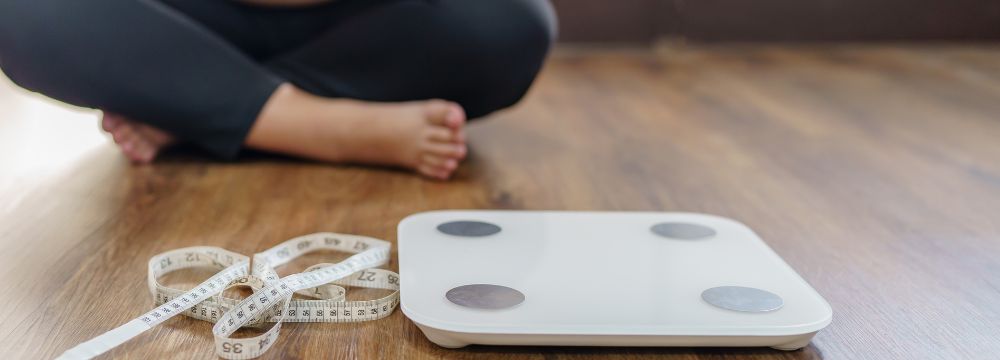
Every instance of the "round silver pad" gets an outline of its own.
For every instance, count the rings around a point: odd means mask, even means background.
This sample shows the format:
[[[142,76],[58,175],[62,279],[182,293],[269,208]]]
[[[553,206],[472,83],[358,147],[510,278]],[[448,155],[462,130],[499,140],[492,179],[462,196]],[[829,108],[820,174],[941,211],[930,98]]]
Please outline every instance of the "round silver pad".
[[[448,291],[445,296],[452,303],[465,307],[480,309],[488,309],[493,310],[509,308],[517,305],[523,302],[525,297],[520,291],[504,286],[488,284],[470,284],[456,287]]]
[[[669,222],[654,224],[650,230],[655,234],[663,237],[686,240],[695,240],[702,239],[714,236],[716,232],[714,229],[701,225],[689,223]]]
[[[703,300],[712,305],[724,309],[743,312],[767,312],[780,309],[783,305],[783,299],[779,296],[773,293],[763,290],[755,288],[736,286],[722,286],[708,289],[702,292],[701,296]]]
[[[500,227],[494,224],[477,221],[453,221],[438,225],[437,230],[443,233],[450,235],[468,237],[481,237],[495,234],[501,231]]]

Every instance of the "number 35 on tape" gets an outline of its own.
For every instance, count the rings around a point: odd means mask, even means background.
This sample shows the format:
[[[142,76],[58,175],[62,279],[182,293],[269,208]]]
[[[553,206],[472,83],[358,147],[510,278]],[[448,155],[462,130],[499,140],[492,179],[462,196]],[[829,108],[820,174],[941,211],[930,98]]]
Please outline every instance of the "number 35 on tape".
[[[58,359],[89,359],[107,351],[177,315],[183,315],[215,323],[213,330],[216,354],[226,359],[248,359],[262,355],[276,342],[282,322],[356,322],[380,319],[392,313],[398,303],[399,275],[391,271],[374,268],[388,263],[390,243],[369,237],[331,233],[317,233],[291,239],[263,252],[253,254],[252,269],[249,257],[217,247],[201,246],[178,249],[158,254],[149,260],[148,285],[157,307],[135,319],[66,351]],[[306,253],[318,250],[330,250],[354,253],[350,258],[335,264],[324,263],[313,265],[303,272],[280,278],[274,269]],[[212,267],[222,270],[187,292],[161,285],[158,279],[168,273],[194,267]],[[392,290],[391,294],[378,299],[362,301],[345,301],[346,291],[343,286]],[[244,300],[222,297],[222,291],[235,286],[250,286],[255,292]],[[238,329],[248,326],[258,327],[274,324],[261,335],[245,338],[233,338],[232,334]],[[294,292],[312,299],[291,299]]]

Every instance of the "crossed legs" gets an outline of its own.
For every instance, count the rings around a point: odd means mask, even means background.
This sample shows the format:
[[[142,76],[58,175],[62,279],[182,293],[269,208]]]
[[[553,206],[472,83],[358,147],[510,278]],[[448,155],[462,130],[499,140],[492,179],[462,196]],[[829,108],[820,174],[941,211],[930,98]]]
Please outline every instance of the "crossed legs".
[[[69,103],[105,110],[104,126],[135,162],[151,162],[160,148],[176,141],[187,141],[223,158],[235,157],[243,146],[338,163],[352,162],[406,167],[430,177],[447,178],[465,154],[465,117],[479,117],[517,102],[530,85],[553,38],[547,4],[540,0],[477,2],[454,0],[343,1],[329,5],[272,14],[271,10],[219,2],[175,0],[155,1],[118,0],[95,3],[61,0],[13,0],[0,5],[0,37],[0,65],[17,84]],[[234,12],[198,6],[231,6]],[[231,16],[212,20],[219,12]]]

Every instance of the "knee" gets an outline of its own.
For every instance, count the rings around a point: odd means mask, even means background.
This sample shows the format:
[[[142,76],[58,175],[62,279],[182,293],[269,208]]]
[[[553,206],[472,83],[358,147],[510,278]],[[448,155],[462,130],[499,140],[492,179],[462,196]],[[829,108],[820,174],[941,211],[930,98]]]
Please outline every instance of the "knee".
[[[463,43],[470,52],[480,57],[479,61],[495,65],[491,70],[497,72],[531,69],[537,68],[547,54],[555,38],[555,16],[547,0],[502,0],[491,2],[480,1],[471,3],[478,7],[476,11],[469,14],[458,31],[464,39]]]
[[[461,66],[472,70],[473,75],[468,80],[466,100],[461,102],[471,118],[511,106],[519,101],[529,89],[542,65],[556,37],[556,16],[547,0],[505,0],[492,2],[457,0],[477,7],[468,11],[461,21],[462,27],[455,30],[461,38],[460,42],[466,56]]]
[[[530,21],[535,23],[534,29],[541,28],[541,34],[545,35],[548,44],[550,45],[558,38],[558,19],[555,11],[549,0],[519,0],[518,2],[522,3],[525,8],[525,15]]]
[[[19,48],[21,43],[30,40],[23,36],[22,29],[22,20],[27,14],[30,3],[26,1],[2,1],[0,4],[0,69],[13,81],[20,86],[24,86],[20,80],[19,72],[20,64],[24,61],[18,61],[23,53],[23,49]]]
[[[493,55],[504,55],[509,56],[525,50],[533,50],[537,53],[547,51],[557,36],[557,21],[555,13],[548,0],[502,0],[494,2],[473,2],[478,11],[470,11],[464,22],[465,28],[463,33],[478,44],[489,45],[492,50]]]
[[[0,68],[13,83],[28,90],[40,93],[58,100],[80,106],[92,106],[85,98],[87,92],[75,91],[93,84],[100,74],[87,70],[100,60],[93,56],[95,52],[87,41],[93,38],[93,29],[103,26],[101,20],[107,20],[103,12],[104,3],[66,0],[0,0]]]
[[[0,68],[15,84],[30,90],[37,90],[36,79],[38,72],[44,72],[47,65],[54,65],[61,61],[71,60],[60,56],[55,56],[49,48],[53,36],[57,35],[61,25],[59,19],[51,11],[57,9],[52,6],[51,1],[19,0],[0,1]]]

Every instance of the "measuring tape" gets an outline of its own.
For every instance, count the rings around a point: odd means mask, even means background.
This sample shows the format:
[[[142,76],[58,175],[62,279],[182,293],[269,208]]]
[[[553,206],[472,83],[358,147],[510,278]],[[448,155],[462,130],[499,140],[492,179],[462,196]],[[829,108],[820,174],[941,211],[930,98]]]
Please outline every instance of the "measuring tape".
[[[216,323],[213,329],[216,355],[228,359],[248,359],[262,355],[275,343],[283,322],[356,322],[380,319],[390,314],[398,304],[399,276],[395,272],[373,268],[388,263],[391,244],[385,241],[363,236],[329,233],[317,233],[291,239],[263,252],[253,255],[252,268],[249,257],[217,247],[200,246],[177,249],[159,254],[149,260],[148,285],[157,307],[133,320],[64,352],[58,359],[89,359],[105,352],[179,314]],[[306,253],[323,249],[353,253],[347,260],[334,264],[316,264],[299,273],[280,278],[274,269]],[[167,287],[158,282],[159,278],[171,272],[196,267],[212,267],[222,270],[187,292]],[[375,300],[345,301],[346,290],[341,286],[359,287],[392,290],[390,295]],[[233,339],[232,334],[242,326],[260,327],[271,323],[272,327],[259,336]],[[255,292],[244,300],[222,297],[223,290],[238,286],[249,286]],[[292,299],[293,293],[311,297],[316,300]]]

